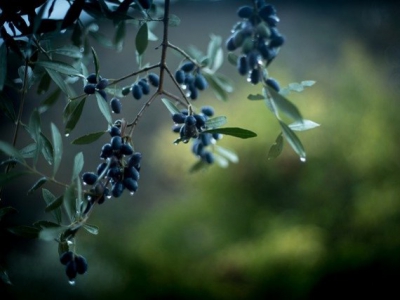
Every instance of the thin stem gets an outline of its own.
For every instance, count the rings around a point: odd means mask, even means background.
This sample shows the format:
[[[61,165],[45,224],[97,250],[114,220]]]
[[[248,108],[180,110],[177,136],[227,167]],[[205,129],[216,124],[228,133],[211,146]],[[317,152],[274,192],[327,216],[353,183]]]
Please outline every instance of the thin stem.
[[[190,105],[191,104],[187,97],[186,96],[184,92],[169,69],[167,66],[165,69],[169,75],[171,79],[178,88],[178,89],[183,97],[185,101],[188,104],[186,105]],[[166,94],[165,90],[164,93],[165,94]],[[179,101],[181,101],[180,99]]]
[[[134,72],[124,76],[118,79],[114,80],[109,83],[110,85],[119,83],[120,82],[124,80],[137,75],[141,73],[146,72],[150,70],[161,66],[161,63],[160,63],[146,67]]]
[[[201,67],[201,65],[200,65],[188,55],[185,51],[178,47],[174,45],[169,42],[168,42],[167,46],[170,48],[175,50],[183,56],[184,56],[184,58],[194,63],[197,67]]]

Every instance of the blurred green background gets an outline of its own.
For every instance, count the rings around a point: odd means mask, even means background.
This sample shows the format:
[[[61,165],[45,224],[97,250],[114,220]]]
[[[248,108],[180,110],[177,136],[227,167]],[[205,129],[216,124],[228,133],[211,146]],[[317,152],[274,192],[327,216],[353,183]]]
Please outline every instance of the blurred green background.
[[[219,115],[228,116],[228,125],[247,128],[258,133],[258,138],[244,141],[224,136],[219,145],[236,150],[241,161],[224,170],[214,166],[203,172],[189,175],[188,170],[195,161],[188,145],[172,146],[175,135],[170,132],[171,118],[162,103],[157,103],[148,110],[138,127],[134,146],[144,154],[139,193],[109,201],[95,210],[89,223],[100,226],[99,236],[79,232],[76,251],[89,259],[89,272],[77,278],[76,286],[69,285],[58,257],[56,244],[40,241],[28,241],[6,235],[1,244],[13,286],[0,285],[2,299],[167,299],[325,299],[329,298],[397,295],[400,277],[400,190],[399,135],[400,55],[399,8],[389,2],[340,2],[328,4],[316,1],[273,1],[281,21],[279,28],[288,40],[268,70],[282,85],[305,80],[317,80],[316,85],[300,94],[292,93],[289,97],[301,110],[304,117],[321,124],[319,128],[299,134],[307,151],[307,162],[303,164],[286,144],[282,155],[274,161],[267,161],[268,150],[279,132],[279,126],[263,103],[247,101],[247,94],[259,92],[260,87],[249,86],[227,62],[221,71],[237,83],[228,103],[218,102],[210,91],[203,93],[196,105],[213,105]],[[170,30],[170,42],[183,47],[193,44],[205,52],[210,32],[227,38],[236,19],[236,9],[249,1],[178,1],[170,9],[183,20],[180,26]],[[7,187],[3,204],[16,206],[20,213],[6,222],[28,225],[40,218],[50,218],[43,213],[45,205],[39,194],[27,197],[25,192],[36,179],[32,179]],[[135,69],[133,32],[127,35],[125,50],[118,55],[97,45],[104,76],[119,77]],[[67,138],[62,177],[67,181],[71,172],[69,168],[75,154],[82,150],[85,155],[85,170],[94,170],[98,164],[97,153],[107,137],[90,147],[69,146]],[[92,131],[104,129],[100,114],[87,106],[76,131],[68,138],[73,139],[87,132],[89,124]],[[43,116],[43,125],[53,119],[61,129],[62,123],[57,119],[63,108],[61,104]],[[123,103],[125,118],[132,118],[141,104],[128,100]],[[146,57],[151,62],[157,62],[156,41]],[[168,65],[174,70],[181,59],[171,53]],[[160,27],[154,31],[160,35]]]

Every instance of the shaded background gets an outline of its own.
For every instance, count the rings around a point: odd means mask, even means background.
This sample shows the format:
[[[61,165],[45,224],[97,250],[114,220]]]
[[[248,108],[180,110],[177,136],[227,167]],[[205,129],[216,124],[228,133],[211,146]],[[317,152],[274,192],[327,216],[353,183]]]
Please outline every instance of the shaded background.
[[[69,285],[58,257],[56,244],[39,241],[28,241],[8,236],[1,242],[13,286],[0,285],[1,292],[6,298],[25,299],[39,297],[43,299],[107,299],[112,298],[161,299],[169,297],[176,299],[317,299],[344,296],[372,296],[399,295],[397,285],[400,278],[400,177],[398,153],[399,122],[400,42],[398,8],[383,1],[371,2],[342,1],[327,5],[317,1],[274,1],[281,21],[279,28],[288,41],[268,71],[283,85],[304,80],[316,80],[318,84],[302,93],[289,95],[306,117],[323,125],[317,129],[299,134],[309,156],[303,164],[288,146],[276,161],[267,161],[267,153],[280,128],[263,103],[249,102],[246,98],[249,93],[258,93],[260,88],[251,86],[227,62],[221,71],[237,83],[228,103],[218,102],[210,91],[203,93],[196,105],[214,105],[218,115],[228,116],[228,125],[247,128],[258,133],[258,138],[246,141],[225,137],[219,144],[237,151],[241,162],[226,169],[215,167],[197,174],[188,174],[188,169],[195,162],[188,145],[172,146],[175,135],[170,132],[171,118],[162,103],[154,103],[140,123],[134,139],[136,149],[144,153],[139,192],[134,197],[126,196],[106,203],[94,211],[90,223],[101,227],[98,237],[82,232],[78,236],[77,252],[89,260],[89,272],[77,278],[76,286]],[[237,7],[249,1],[181,1],[172,5],[171,12],[182,19],[181,25],[170,30],[170,42],[183,47],[193,44],[205,52],[211,33],[227,38],[235,21]],[[103,130],[105,125],[100,114],[88,104],[77,128],[64,142],[66,146],[60,179],[68,182],[71,172],[69,166],[78,150],[85,153],[85,171],[94,170],[99,162],[96,155],[107,137],[88,147],[68,146],[69,141],[89,131]],[[39,194],[27,197],[25,191],[36,181],[32,178],[7,187],[2,204],[15,206],[20,213],[7,219],[8,224],[30,224],[38,219],[49,218],[43,211],[45,205]],[[122,53],[97,47],[104,76],[117,78],[136,69],[133,43],[135,32],[132,27]],[[50,120],[62,128],[60,117],[63,107],[61,103],[43,115],[44,132],[49,134]],[[123,102],[125,118],[132,118],[140,108],[140,103],[127,99]],[[180,58],[171,53],[168,64],[172,70],[179,64]],[[145,58],[156,63],[159,52],[151,49]],[[10,140],[12,132],[2,131],[3,138]],[[40,102],[32,97],[31,108]],[[55,194],[58,187],[48,186]],[[113,31],[110,27],[107,34],[111,37]],[[154,32],[160,36],[160,27]]]

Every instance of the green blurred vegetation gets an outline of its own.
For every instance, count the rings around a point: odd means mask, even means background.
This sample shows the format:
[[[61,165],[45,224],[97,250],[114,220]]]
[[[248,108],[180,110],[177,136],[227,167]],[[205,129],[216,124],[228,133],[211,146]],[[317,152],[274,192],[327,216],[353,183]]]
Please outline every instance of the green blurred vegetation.
[[[377,63],[356,43],[348,43],[342,50],[340,60],[331,72],[339,75],[327,84],[321,83],[301,94],[292,94],[290,98],[308,113],[306,117],[322,123],[320,128],[301,135],[308,152],[308,161],[304,165],[287,146],[283,156],[274,161],[267,161],[266,157],[269,145],[277,134],[277,127],[271,124],[267,109],[263,103],[249,103],[246,97],[249,92],[246,86],[240,86],[232,102],[217,104],[217,109],[229,111],[228,105],[233,107],[228,116],[229,124],[246,125],[250,129],[262,128],[257,139],[245,143],[226,137],[221,144],[234,149],[240,154],[241,162],[226,169],[214,168],[191,176],[186,172],[193,159],[186,147],[166,147],[174,136],[161,134],[150,147],[153,167],[170,171],[163,174],[166,183],[178,190],[171,199],[161,197],[160,201],[119,232],[117,239],[109,239],[109,244],[95,250],[91,259],[97,262],[104,259],[113,265],[115,277],[94,296],[99,299],[117,298],[162,299],[169,297],[179,299],[260,299],[323,298],[338,297],[344,294],[353,296],[384,295],[394,291],[400,265],[400,200],[400,172],[397,152],[399,127],[395,92],[387,88],[382,71]],[[288,83],[292,81],[290,73],[282,70],[278,77]],[[89,273],[88,287],[102,279]],[[112,236],[113,230],[105,219],[102,226]],[[251,111],[245,114],[237,114],[245,108]],[[327,74],[320,73],[317,78],[327,78]]]

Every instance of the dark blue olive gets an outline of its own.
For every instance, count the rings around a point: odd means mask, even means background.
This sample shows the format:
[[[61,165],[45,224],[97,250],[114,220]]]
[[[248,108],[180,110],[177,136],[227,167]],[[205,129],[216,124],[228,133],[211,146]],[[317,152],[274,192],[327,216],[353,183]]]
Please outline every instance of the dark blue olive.
[[[123,192],[125,187],[123,183],[120,181],[118,181],[113,184],[111,189],[111,193],[113,197],[117,198],[121,196]]]
[[[196,120],[196,126],[199,130],[200,129],[204,126],[205,126],[205,121],[206,121],[204,116],[200,115],[196,115],[198,114],[194,115],[194,117]]]
[[[133,97],[137,100],[140,100],[143,94],[142,87],[139,85],[138,84],[134,84],[132,87],[132,93]]]
[[[107,163],[100,163],[97,168],[97,175],[98,175],[100,176],[106,168],[107,167]]]
[[[185,119],[185,125],[190,126],[192,126],[196,124],[196,118],[193,116],[187,116]]]
[[[132,155],[133,153],[133,149],[131,145],[129,144],[123,144],[120,149],[121,154],[124,155]]]
[[[66,274],[70,281],[74,280],[76,278],[77,274],[77,268],[75,260],[71,260],[73,261],[68,262],[66,266]]]
[[[121,136],[121,132],[120,128],[116,127],[117,126],[112,126],[109,130],[109,132],[112,137],[115,136]]]
[[[82,175],[82,179],[85,184],[92,185],[97,181],[98,177],[98,175],[94,173],[90,172],[87,172]]]
[[[86,79],[87,79],[88,83],[95,84],[97,84],[97,77],[95,73],[91,73]]]
[[[214,114],[214,109],[210,106],[205,106],[201,108],[201,112],[205,115],[209,117],[212,117]]]
[[[200,134],[199,138],[201,142],[204,146],[207,146],[211,144],[212,140],[212,135],[209,133],[204,133]]]
[[[180,113],[175,113],[177,114],[172,115],[172,120],[176,123],[181,124],[185,122],[186,116]]]
[[[175,133],[179,133],[181,129],[182,125],[174,124],[172,127],[172,131]]]
[[[254,11],[252,7],[248,6],[242,6],[241,8],[240,6],[237,12],[237,15],[241,18],[249,18],[253,15]]]
[[[190,74],[186,74],[185,77],[184,83],[188,85],[193,84],[195,79],[195,78],[192,74],[188,73]]]
[[[136,192],[138,188],[138,182],[135,180],[131,178],[124,178],[123,183],[123,184],[127,190],[128,189],[131,192]]]
[[[141,153],[137,152],[135,153],[129,158],[128,162],[128,166],[133,167],[135,167],[137,169],[140,164],[142,156]]]
[[[184,71],[183,71],[179,69],[179,71],[178,69],[175,73],[175,78],[178,84],[183,84],[185,79],[185,75]]]
[[[119,167],[112,167],[114,168],[110,168],[107,173],[107,177],[111,178],[117,181],[118,180],[119,180],[122,174],[122,173]]]
[[[202,159],[209,164],[212,164],[213,163],[215,159],[213,154],[212,153],[207,151],[208,152],[204,152],[202,156]]]
[[[88,266],[87,260],[84,257],[80,255],[79,255],[75,257],[76,269],[77,273],[79,274],[83,274],[87,272]]]
[[[198,73],[195,77],[195,79],[194,84],[197,89],[202,90],[206,89],[208,86],[207,80],[205,78],[202,74]]]
[[[275,36],[274,39],[273,37],[269,43],[269,47],[274,48],[280,47],[284,44],[285,40],[283,36],[279,35],[280,36]]]
[[[195,88],[194,84],[190,84],[189,87],[190,94],[190,98],[193,100],[196,100],[198,97],[198,91],[196,87]]]
[[[248,59],[248,63],[249,67],[251,70],[256,68],[258,66],[259,52],[255,50],[254,50],[250,52],[247,57]]]
[[[112,111],[113,112],[117,114],[121,113],[122,105],[119,99],[117,98],[112,98],[110,104]]]
[[[119,136],[114,136],[113,138],[112,136],[111,143],[110,141],[111,145],[113,151],[119,151],[121,149],[122,145],[122,138]]]
[[[254,69],[251,71],[250,78],[250,82],[255,85],[259,83],[261,75],[260,70],[258,69]]]
[[[90,83],[88,85],[87,83],[84,87],[84,93],[89,94],[94,94],[96,89],[95,85]]]
[[[108,144],[103,145],[103,148],[102,146],[100,157],[104,159],[105,159],[111,156],[112,154],[112,148],[111,144],[107,143]]]
[[[148,79],[150,83],[151,84],[155,87],[158,87],[159,85],[159,80],[160,80],[158,75],[154,73],[150,73],[149,75],[148,73]]]
[[[195,144],[194,142],[192,148],[192,152],[196,155],[201,156],[204,150],[204,146],[200,141],[196,140]]]
[[[271,15],[273,16],[270,16],[265,20],[267,24],[271,27],[275,27],[279,21],[279,18],[275,15]]]
[[[278,82],[275,79],[271,78],[267,78],[269,79],[265,80],[265,83],[276,91],[278,92],[280,91],[280,87]]]
[[[139,180],[140,176],[140,174],[138,170],[134,167],[125,167],[124,170],[124,178],[131,178],[137,181]]]
[[[237,47],[235,43],[235,39],[234,36],[230,36],[226,42],[226,47],[228,51],[233,51],[237,49]]]
[[[243,55],[239,57],[238,62],[237,68],[240,75],[247,75],[249,70],[249,66],[248,64],[247,57],[244,55]]]
[[[138,84],[141,88],[144,95],[148,95],[150,92],[150,85],[148,83],[146,78],[141,78],[143,79],[139,80]]]
[[[121,92],[123,96],[127,96],[130,92],[131,87],[130,86],[122,88],[122,91]]]
[[[63,253],[60,255],[60,262],[64,265],[65,265],[69,262],[73,260],[74,254],[72,251],[68,251]]]
[[[260,17],[265,21],[271,16],[276,14],[276,12],[275,8],[271,5],[266,5],[261,7],[259,5],[259,10],[258,12]]]
[[[108,79],[104,78],[103,78],[97,83],[96,88],[100,90],[101,90],[105,89],[108,85],[109,83]]]
[[[190,72],[194,70],[195,66],[193,62],[189,61],[190,62],[185,62],[185,63],[181,65],[180,69],[184,71],[185,72]]]

